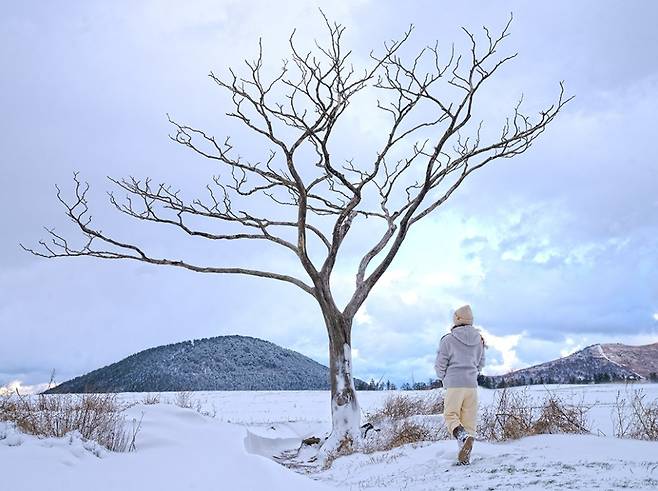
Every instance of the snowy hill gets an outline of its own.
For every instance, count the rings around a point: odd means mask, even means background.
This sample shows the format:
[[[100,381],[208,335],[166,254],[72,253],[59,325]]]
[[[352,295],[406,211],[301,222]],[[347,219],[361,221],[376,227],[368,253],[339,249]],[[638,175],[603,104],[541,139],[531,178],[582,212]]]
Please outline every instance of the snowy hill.
[[[590,346],[565,357],[502,375],[487,377],[483,377],[482,385],[492,387],[554,383],[606,382],[620,380],[634,380],[655,378],[658,367],[658,343],[642,346],[630,346],[617,343],[613,344],[598,344]]]
[[[614,363],[622,365],[636,373],[644,378],[651,378],[651,374],[658,374],[658,343],[641,346],[630,346],[618,343],[613,344],[605,344],[601,345],[605,355],[608,359]]]
[[[322,390],[329,389],[329,372],[328,368],[301,354],[260,339],[241,336],[221,336],[212,338],[184,342],[152,348],[130,356],[118,362],[65,382],[49,390],[48,393],[194,391],[205,390]]]

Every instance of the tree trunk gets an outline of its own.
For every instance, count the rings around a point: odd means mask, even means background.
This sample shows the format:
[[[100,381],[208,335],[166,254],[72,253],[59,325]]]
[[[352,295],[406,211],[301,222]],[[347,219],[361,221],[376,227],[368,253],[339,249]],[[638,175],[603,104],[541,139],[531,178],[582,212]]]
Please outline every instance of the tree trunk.
[[[361,438],[360,429],[360,409],[357,401],[352,372],[351,345],[351,335],[352,319],[347,319],[339,312],[324,313],[329,339],[329,347],[331,398],[332,428],[331,434],[322,447],[322,452],[326,456],[332,453],[347,450],[357,444]]]

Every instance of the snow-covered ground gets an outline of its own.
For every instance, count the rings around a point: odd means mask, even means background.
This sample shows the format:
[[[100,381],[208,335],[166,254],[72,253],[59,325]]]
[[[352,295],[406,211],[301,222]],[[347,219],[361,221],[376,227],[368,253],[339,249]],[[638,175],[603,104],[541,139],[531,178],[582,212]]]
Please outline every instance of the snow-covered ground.
[[[179,397],[175,394],[162,394],[160,405],[137,404],[128,410],[128,418],[143,419],[134,452],[120,454],[107,452],[73,435],[60,439],[42,439],[20,434],[4,423],[0,423],[0,489],[22,491],[46,489],[56,491],[98,490],[224,490],[405,489],[409,490],[450,489],[658,489],[658,443],[616,439],[610,436],[613,428],[612,407],[619,391],[624,395],[625,387],[620,385],[554,386],[548,388],[563,398],[594,405],[589,414],[596,435],[545,435],[499,444],[477,442],[471,467],[455,466],[455,441],[443,441],[399,448],[392,451],[341,457],[327,471],[295,472],[267,458],[297,447],[303,437],[321,434],[329,428],[329,395],[325,392],[201,392],[191,394],[192,409],[184,409],[172,404]],[[363,413],[377,408],[390,393],[380,392],[359,393]],[[658,384],[633,387],[643,389],[651,400],[658,399]],[[481,405],[490,404],[494,391],[480,390]],[[122,399],[140,402],[144,400],[144,394],[121,394]],[[527,389],[531,396],[543,397],[544,386]],[[202,416],[197,409],[215,416]]]

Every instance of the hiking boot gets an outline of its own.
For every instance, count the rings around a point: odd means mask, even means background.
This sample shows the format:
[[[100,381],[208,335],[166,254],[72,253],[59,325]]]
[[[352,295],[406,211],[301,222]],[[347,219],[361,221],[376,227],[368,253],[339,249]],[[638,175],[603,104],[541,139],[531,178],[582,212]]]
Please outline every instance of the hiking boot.
[[[470,463],[470,456],[472,448],[474,442],[474,438],[466,432],[466,430],[460,425],[453,431],[453,435],[457,440],[459,448],[458,457],[458,463],[461,465],[466,465]]]

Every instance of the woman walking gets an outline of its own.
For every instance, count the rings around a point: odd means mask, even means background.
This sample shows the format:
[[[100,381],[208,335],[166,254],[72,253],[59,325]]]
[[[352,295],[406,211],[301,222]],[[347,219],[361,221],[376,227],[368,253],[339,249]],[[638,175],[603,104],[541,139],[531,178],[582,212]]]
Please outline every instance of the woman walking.
[[[470,464],[470,456],[476,432],[476,424],[478,403],[477,386],[477,378],[484,365],[485,359],[485,343],[480,331],[473,327],[473,315],[470,305],[465,305],[454,312],[451,332],[442,337],[440,343],[435,365],[437,377],[442,382],[445,389],[444,406],[444,419],[449,431],[457,440],[459,449],[458,456],[458,463],[463,465]]]

